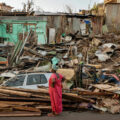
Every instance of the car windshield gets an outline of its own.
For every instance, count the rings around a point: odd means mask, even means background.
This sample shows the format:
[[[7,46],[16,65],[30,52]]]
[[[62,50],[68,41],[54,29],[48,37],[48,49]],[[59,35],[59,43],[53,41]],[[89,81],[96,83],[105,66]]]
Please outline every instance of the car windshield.
[[[20,75],[22,76],[17,76],[6,82],[5,85],[6,86],[10,87],[15,86],[23,86],[24,81],[25,77],[25,75]]]

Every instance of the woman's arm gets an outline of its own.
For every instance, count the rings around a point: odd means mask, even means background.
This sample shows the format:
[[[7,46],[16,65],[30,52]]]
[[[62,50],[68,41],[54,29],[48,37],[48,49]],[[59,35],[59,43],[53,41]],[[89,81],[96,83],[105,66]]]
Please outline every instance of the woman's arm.
[[[55,78],[52,78],[51,83],[52,81],[51,86],[52,87],[54,88],[55,86]]]

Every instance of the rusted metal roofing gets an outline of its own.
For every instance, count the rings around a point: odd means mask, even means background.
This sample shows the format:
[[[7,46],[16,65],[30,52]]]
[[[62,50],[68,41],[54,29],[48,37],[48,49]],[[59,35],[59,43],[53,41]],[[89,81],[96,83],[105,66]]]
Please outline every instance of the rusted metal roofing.
[[[113,3],[120,3],[120,0],[104,0],[105,5],[106,4]]]
[[[57,13],[43,12],[35,11],[34,15],[37,16],[63,16],[74,17],[85,18],[89,18],[93,16],[94,15],[83,15],[76,13]]]
[[[0,16],[27,16],[28,13],[26,12],[8,12],[0,11]]]

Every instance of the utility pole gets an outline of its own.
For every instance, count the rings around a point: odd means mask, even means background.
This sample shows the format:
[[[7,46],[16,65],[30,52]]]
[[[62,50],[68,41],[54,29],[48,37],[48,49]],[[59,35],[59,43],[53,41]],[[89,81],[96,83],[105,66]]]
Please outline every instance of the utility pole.
[[[90,0],[90,3],[88,5],[88,10],[90,10],[90,8],[92,0]]]

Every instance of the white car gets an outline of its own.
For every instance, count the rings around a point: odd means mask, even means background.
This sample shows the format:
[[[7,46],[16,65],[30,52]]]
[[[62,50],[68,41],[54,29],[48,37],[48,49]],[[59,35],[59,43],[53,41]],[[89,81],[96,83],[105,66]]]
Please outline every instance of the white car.
[[[48,82],[50,77],[52,73],[28,73],[26,74],[22,74],[18,75],[15,77],[8,80],[2,84],[2,86],[11,87],[19,88],[30,89],[37,89],[39,85],[40,86],[48,87]]]

